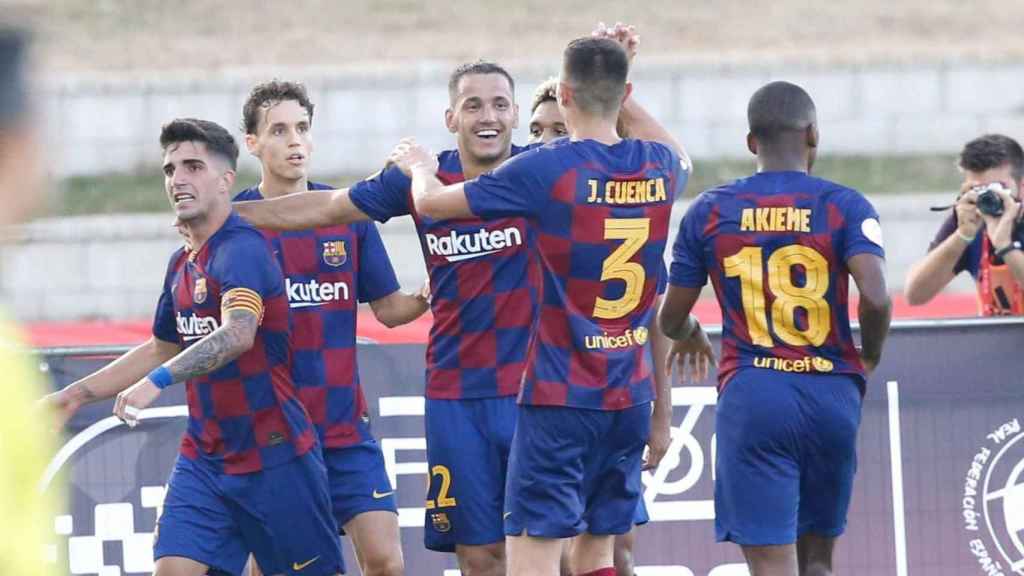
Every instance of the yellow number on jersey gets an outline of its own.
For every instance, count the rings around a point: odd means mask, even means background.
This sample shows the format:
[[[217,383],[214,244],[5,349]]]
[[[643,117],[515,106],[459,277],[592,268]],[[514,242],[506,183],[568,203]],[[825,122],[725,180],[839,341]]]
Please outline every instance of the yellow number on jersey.
[[[820,346],[826,339],[831,329],[831,311],[829,303],[823,298],[829,287],[828,261],[818,252],[808,246],[790,245],[774,251],[767,261],[768,287],[774,297],[771,312],[773,332],[785,343],[795,346],[811,345]],[[763,275],[763,247],[745,247],[737,253],[723,260],[723,267],[726,277],[739,277],[741,285],[741,298],[751,340],[756,346],[773,347],[767,319]],[[801,287],[792,283],[792,268],[798,265],[805,269],[805,283]],[[797,307],[806,311],[808,325],[803,329],[796,327],[795,316]]]
[[[456,499],[448,496],[451,484],[451,476],[450,471],[446,466],[440,465],[435,465],[431,470],[431,475],[440,477],[441,484],[439,488],[436,503],[433,499],[428,499],[425,504],[426,511],[437,507],[443,508],[456,506]]]
[[[650,227],[650,218],[630,218],[622,219],[610,218],[605,221],[604,239],[625,240],[622,244],[605,259],[602,268],[601,283],[616,278],[625,282],[624,294],[616,300],[607,300],[598,296],[594,308],[594,317],[604,319],[616,319],[624,317],[638,306],[642,295],[646,278],[646,273],[642,265],[629,260],[644,246],[649,237]]]

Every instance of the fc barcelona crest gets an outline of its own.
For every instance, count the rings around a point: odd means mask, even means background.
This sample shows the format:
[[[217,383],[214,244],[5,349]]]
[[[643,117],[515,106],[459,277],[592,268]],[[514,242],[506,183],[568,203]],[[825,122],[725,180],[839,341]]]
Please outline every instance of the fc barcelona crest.
[[[196,304],[201,304],[206,300],[208,292],[206,282],[206,278],[202,277],[196,278],[193,294],[193,302]]]
[[[331,266],[336,267],[343,265],[347,260],[347,252],[344,240],[335,240],[333,241],[327,241],[323,243],[323,259],[325,263]]]

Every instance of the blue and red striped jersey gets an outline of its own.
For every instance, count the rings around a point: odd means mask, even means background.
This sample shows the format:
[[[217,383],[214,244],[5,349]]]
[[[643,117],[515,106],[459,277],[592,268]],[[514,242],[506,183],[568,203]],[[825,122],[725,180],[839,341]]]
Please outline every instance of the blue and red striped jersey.
[[[536,268],[530,254],[531,239],[524,218],[436,220],[419,215],[413,210],[410,179],[395,167],[391,167],[350,188],[350,197],[358,208],[374,219],[383,222],[393,217],[409,214],[413,217],[419,234],[431,284],[433,323],[429,336],[426,361],[426,397],[436,399],[461,399],[511,396],[518,392],[524,369],[531,322],[536,299]],[[458,151],[453,150],[440,153],[438,177],[445,183],[457,183],[464,179]],[[512,154],[517,154],[526,149],[513,146]]]
[[[246,474],[284,463],[307,452],[315,443],[314,429],[307,413],[297,397],[290,371],[289,312],[282,273],[261,234],[233,212],[222,227],[213,234],[196,253],[181,248],[172,256],[155,316],[152,334],[161,340],[178,344],[184,349],[212,333],[220,326],[223,301],[233,299],[248,302],[248,308],[262,311],[261,321],[251,348],[233,361],[214,371],[186,382],[186,393],[189,412],[188,426],[181,445],[182,456],[203,461],[228,474]]]
[[[285,287],[292,318],[291,342],[293,353],[292,374],[299,398],[309,413],[323,446],[327,448],[343,448],[371,439],[368,408],[359,380],[356,349],[356,325],[358,302],[370,302],[389,295],[399,289],[398,281],[378,231],[372,223],[358,223],[299,231],[279,232],[262,229],[285,276]],[[264,199],[257,186],[240,192],[235,201]],[[309,190],[331,189],[328,185],[308,183]]]
[[[471,210],[481,218],[527,217],[536,235],[543,277],[537,329],[528,351],[527,370],[520,396],[520,403],[606,410],[618,410],[650,401],[655,393],[646,347],[656,298],[664,289],[666,273],[663,259],[673,198],[684,188],[687,175],[677,154],[662,144],[628,139],[610,146],[592,140],[580,141],[561,139],[511,159],[494,171],[464,185]]]
[[[682,221],[673,250],[670,283],[685,287],[702,287],[710,275],[723,315],[723,335],[719,379],[720,390],[737,370],[749,366],[794,373],[836,373],[857,375],[863,387],[863,368],[853,342],[848,313],[848,260],[856,254],[869,253],[884,257],[878,214],[869,202],[855,190],[799,172],[764,172],[706,191],[695,200]]]

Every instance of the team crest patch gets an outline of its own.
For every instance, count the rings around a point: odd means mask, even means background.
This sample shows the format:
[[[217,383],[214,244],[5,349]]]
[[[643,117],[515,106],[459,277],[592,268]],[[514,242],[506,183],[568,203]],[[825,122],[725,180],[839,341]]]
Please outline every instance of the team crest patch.
[[[431,513],[431,521],[435,529],[439,532],[445,533],[450,531],[451,525],[446,513]]]
[[[323,243],[323,258],[325,263],[331,266],[336,267],[343,265],[347,260],[347,252],[344,240],[336,240],[334,241],[327,241]]]
[[[202,277],[196,279],[193,294],[193,301],[197,304],[202,304],[206,300],[208,293],[206,279]]]

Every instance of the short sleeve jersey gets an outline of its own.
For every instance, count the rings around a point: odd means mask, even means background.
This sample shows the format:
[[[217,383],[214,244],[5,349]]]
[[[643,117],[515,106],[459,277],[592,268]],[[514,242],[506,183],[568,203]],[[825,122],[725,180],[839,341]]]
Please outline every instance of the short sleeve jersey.
[[[884,257],[881,230],[876,210],[859,192],[800,172],[765,172],[707,191],[696,199],[684,217],[673,248],[670,282],[674,285],[694,288],[703,286],[710,275],[723,315],[723,335],[719,378],[720,390],[738,369],[754,367],[792,373],[831,373],[855,375],[864,386],[863,369],[852,338],[848,310],[848,259],[863,252]]]
[[[524,369],[532,316],[536,300],[536,269],[530,253],[531,241],[524,218],[506,217],[489,220],[474,218],[437,221],[418,214],[413,209],[410,180],[396,167],[390,167],[350,188],[350,198],[358,208],[375,220],[384,222],[393,217],[411,215],[418,231],[431,285],[433,322],[429,337],[426,359],[426,397],[434,399],[465,399],[511,396],[518,392]],[[446,184],[461,182],[464,178],[458,150],[440,153],[438,177]],[[526,149],[514,146],[511,154],[516,155]]]
[[[369,302],[390,295],[400,287],[377,228],[372,223],[360,222],[354,224],[285,232],[262,230],[285,277],[285,289],[292,316],[291,344],[293,352],[292,375],[300,399],[309,413],[323,446],[327,448],[343,448],[371,439],[368,408],[359,380],[356,356],[357,302]],[[264,199],[257,186],[238,193],[236,201]],[[332,188],[322,184],[308,183],[309,190],[323,190]]]
[[[610,146],[592,140],[576,141],[561,139],[512,159],[494,171],[464,185],[470,209],[481,218],[526,217],[536,232],[542,271],[542,289],[537,328],[530,346],[520,403],[604,410],[619,410],[651,401],[655,393],[646,349],[656,296],[664,289],[666,273],[663,259],[673,199],[684,187],[688,175],[676,154],[663,144],[627,139]]]
[[[186,381],[186,394],[189,411],[188,427],[182,441],[181,452],[184,457],[210,464],[220,473],[245,474],[282,464],[306,452],[316,443],[314,429],[307,413],[298,399],[291,375],[289,337],[289,310],[282,273],[262,235],[233,211],[223,226],[213,234],[196,253],[181,248],[172,256],[154,320],[153,333],[156,338],[187,348],[215,331],[222,324],[221,309],[223,300],[246,303],[249,309],[262,309],[261,320],[252,347],[232,362],[207,374]]]

